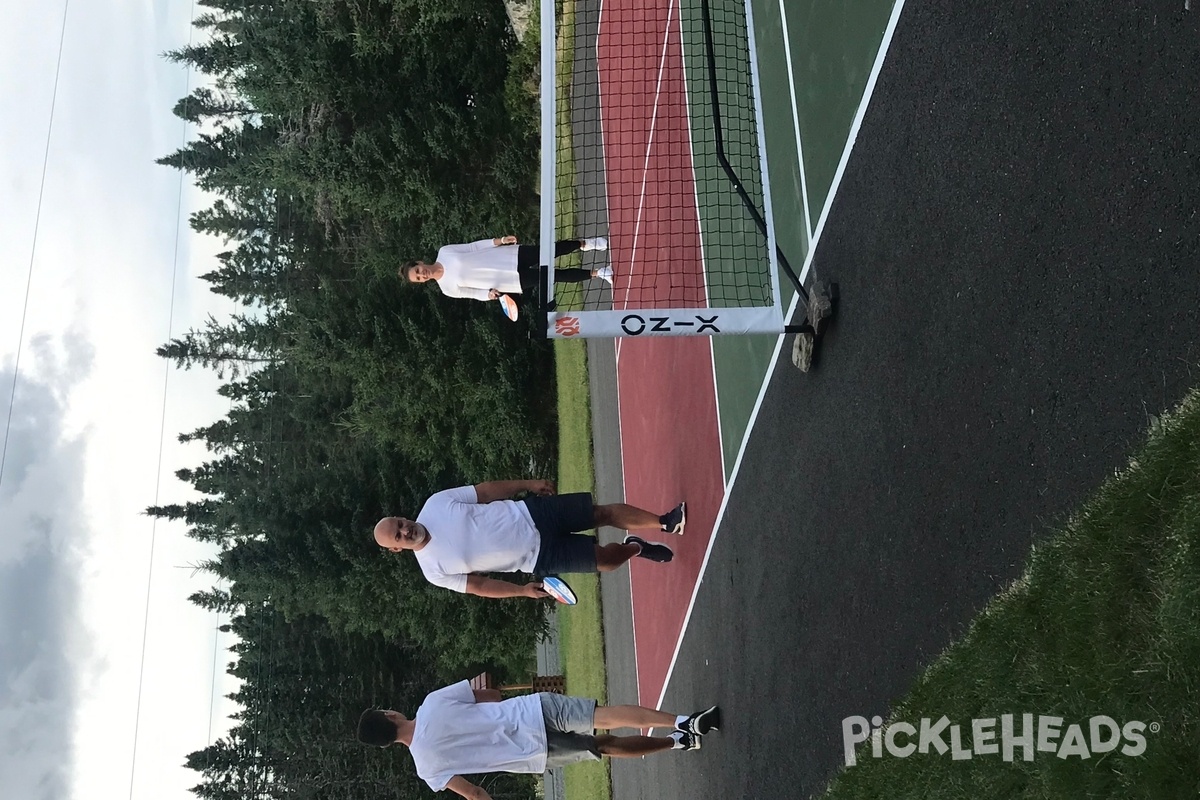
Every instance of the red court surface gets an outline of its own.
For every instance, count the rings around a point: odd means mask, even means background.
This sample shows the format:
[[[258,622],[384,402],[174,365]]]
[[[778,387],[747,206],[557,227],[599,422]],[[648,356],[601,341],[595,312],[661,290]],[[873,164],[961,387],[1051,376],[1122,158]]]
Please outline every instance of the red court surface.
[[[644,0],[605,0],[597,46],[608,197],[610,257],[615,273],[614,308],[694,307],[705,305],[705,287],[683,68],[679,10],[675,0],[651,8]],[[636,559],[631,565],[632,601],[640,703],[657,706],[664,687],[725,490],[710,340],[706,337],[619,339],[617,371],[626,502],[661,513],[682,500],[688,502],[688,524],[685,536],[655,536],[675,549],[675,560],[666,566]]]
[[[716,401],[712,380],[711,343],[707,337],[672,337],[624,342],[617,371],[626,502],[661,513],[684,499],[688,505],[688,524],[683,537],[660,534],[645,537],[665,542],[676,552],[673,562],[663,565],[636,559],[630,564],[639,700],[644,705],[658,705],[700,572],[724,491]]]
[[[602,8],[597,45],[609,217],[609,258],[617,277],[613,289],[614,308],[695,307],[706,305],[706,298],[684,78],[679,13],[675,0],[667,0],[658,8],[637,0],[608,0]]]

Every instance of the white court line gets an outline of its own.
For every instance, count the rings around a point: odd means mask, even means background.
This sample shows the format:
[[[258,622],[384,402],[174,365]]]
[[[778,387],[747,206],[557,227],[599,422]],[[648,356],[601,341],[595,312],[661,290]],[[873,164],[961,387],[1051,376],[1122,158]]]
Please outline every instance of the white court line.
[[[709,290],[703,219],[700,213],[699,184],[696,174],[696,154],[691,117],[691,99],[688,79],[687,60],[681,17],[680,24],[680,59],[684,85],[685,113],[689,138],[689,148],[693,182],[693,192],[696,216],[697,232],[702,270],[702,285],[705,297],[705,308],[711,307],[711,295]],[[709,335],[709,352],[714,400],[719,410],[719,395],[713,337]],[[719,449],[721,456],[721,470],[722,488],[725,489],[725,455],[722,430],[718,410],[717,417],[717,430]]]
[[[634,685],[638,703],[640,704],[640,672],[636,631],[636,608],[632,576],[632,564],[630,564],[628,575],[630,610],[631,639],[633,651]],[[627,496],[625,481],[626,472],[625,467],[624,439],[620,438],[621,445],[622,491],[622,503],[626,502]],[[621,421],[620,385],[618,377],[617,386],[617,406],[618,436],[623,436]]]
[[[668,7],[668,15],[665,27],[656,86],[655,97],[646,146],[638,208],[635,220],[635,226],[630,264],[630,275],[634,274],[634,266],[636,262],[637,243],[642,222],[649,164],[655,133],[666,56],[669,45],[670,25],[675,4],[674,0],[670,0]],[[622,308],[628,308],[628,298],[631,284],[627,283]]]
[[[813,233],[809,204],[805,167],[801,137],[799,125],[794,73],[786,11],[783,0],[779,0],[779,10],[782,23],[782,30],[789,85],[794,134],[796,142],[805,223],[806,249],[811,249]]]
[[[834,198],[838,189],[872,95],[905,1],[897,0],[887,26],[870,75],[854,119],[810,246],[800,276],[802,282],[807,276]],[[728,502],[740,470],[745,450],[770,381],[779,362],[779,355],[786,335],[779,335],[772,356],[772,366],[763,380],[724,495],[691,598],[659,699],[660,707],[669,685],[711,555]],[[798,293],[790,305],[787,318],[791,319],[799,300]]]
[[[669,0],[668,11],[657,79],[655,97],[643,168],[641,187],[630,259],[629,277],[631,278],[635,271],[637,244],[642,220],[649,163],[657,120],[657,114],[667,51],[669,45],[670,25],[673,14],[674,0]],[[628,309],[628,299],[633,280],[627,280],[622,308]],[[616,358],[618,365],[623,341],[618,337],[616,345]],[[616,300],[614,295],[614,309],[616,306]]]
[[[648,168],[657,120],[657,114],[673,15],[674,0],[669,1],[667,17],[656,85],[655,99],[646,148],[640,194],[630,258],[629,279],[635,272],[637,245],[643,213]],[[622,485],[622,503],[628,498],[626,482],[626,463],[621,416],[621,398],[619,374],[619,365],[622,340],[619,336],[614,343],[614,367],[618,376],[616,386],[618,434],[620,444]],[[629,581],[632,641],[633,645],[634,680],[640,697],[640,672],[637,654],[636,619],[636,607],[634,601],[632,574]],[[627,279],[622,307],[627,309],[632,280]],[[605,172],[607,208],[611,211],[607,189],[607,166]],[[597,65],[599,62],[598,44],[600,39],[598,22],[597,47]],[[600,22],[603,18],[603,2],[600,11]],[[601,112],[601,129],[603,137],[603,116]],[[615,293],[612,304],[616,307]],[[681,58],[682,54],[682,35],[681,31]]]
[[[605,165],[603,170],[605,185],[605,212],[611,225],[611,203],[608,185],[607,154],[604,147],[603,83],[599,75],[599,67],[600,59],[599,46],[604,19],[604,2],[601,0],[599,8],[595,46],[595,58],[597,66],[597,94],[600,112],[599,123],[601,138],[601,152],[604,153]],[[614,387],[616,399],[617,440],[620,444],[618,449],[621,462],[622,492],[621,503],[626,500],[624,438],[622,429],[621,400],[619,373],[614,373],[618,375]],[[633,651],[634,687],[640,686],[636,636],[631,636]],[[632,579],[630,583],[630,602],[632,631],[637,628],[634,613]],[[614,370],[619,362],[620,339],[614,340]],[[614,291],[613,304],[615,308],[616,300]]]
[[[637,246],[643,215],[649,164],[656,127],[667,53],[669,49],[674,7],[674,0],[670,0],[664,32],[651,122],[646,149],[631,253],[629,277],[635,273]],[[684,98],[689,110],[685,113],[688,126],[690,152],[694,160],[695,151],[690,115],[690,94],[687,89],[686,49],[683,45],[682,25],[680,23],[680,53],[681,71],[684,81]],[[693,164],[693,187],[697,229],[704,275],[703,285],[708,303],[708,291],[701,216],[699,212],[698,181],[694,179],[695,171]],[[640,672],[637,654],[637,634],[632,637],[635,685],[640,693]],[[623,501],[628,497],[625,481],[624,436],[618,433],[621,444]],[[636,609],[632,578],[630,584],[631,629],[636,632]],[[615,341],[615,359],[618,372],[622,340],[619,336]],[[627,281],[621,308],[627,308],[632,281]],[[621,404],[619,379],[617,384],[618,426],[620,432],[621,423],[620,412]],[[716,392],[716,374],[714,365],[713,375],[714,397]],[[718,438],[722,436],[718,418]],[[720,451],[724,460],[723,442]],[[722,462],[722,479],[725,474]],[[604,12],[601,4],[601,18]]]

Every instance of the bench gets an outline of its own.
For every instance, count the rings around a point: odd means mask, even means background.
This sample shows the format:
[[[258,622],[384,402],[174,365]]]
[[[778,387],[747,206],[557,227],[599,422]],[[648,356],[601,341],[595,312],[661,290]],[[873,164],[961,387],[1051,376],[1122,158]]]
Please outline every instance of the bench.
[[[561,675],[551,676],[535,676],[529,684],[499,685],[490,673],[484,672],[468,681],[472,690],[497,689],[503,692],[529,691],[536,692],[547,692],[561,694],[565,694],[565,677]]]

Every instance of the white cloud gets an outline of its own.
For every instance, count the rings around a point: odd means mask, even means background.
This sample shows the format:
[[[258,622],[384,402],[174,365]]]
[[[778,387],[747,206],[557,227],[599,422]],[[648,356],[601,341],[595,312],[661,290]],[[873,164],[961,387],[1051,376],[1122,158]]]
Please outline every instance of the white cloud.
[[[28,271],[62,7],[3,0],[6,26],[0,36],[0,186],[0,235],[8,246],[0,251],[0,407],[5,414],[19,342],[21,351],[12,433],[0,495],[0,678],[0,768],[7,797],[92,798],[101,785],[109,795],[127,795],[137,726],[137,754],[133,797],[183,796],[198,777],[180,766],[187,753],[208,744],[216,617],[185,602],[187,595],[212,583],[186,568],[211,554],[176,525],[154,522],[140,513],[160,494],[163,503],[191,497],[171,473],[205,458],[198,445],[179,445],[174,436],[225,414],[227,403],[215,394],[216,380],[202,372],[171,373],[166,393],[161,477],[158,468],[166,364],[152,351],[168,337],[200,322],[208,311],[223,315],[230,305],[211,295],[194,276],[209,270],[219,244],[186,236],[188,206],[208,201],[186,190],[177,280],[172,290],[179,174],[152,162],[180,145],[183,125],[169,111],[184,89],[185,73],[159,55],[186,42],[188,4],[108,0],[70,6],[36,257]],[[217,694],[230,690],[222,671],[230,656],[219,653]],[[135,717],[146,627],[140,721]],[[26,329],[19,333],[29,275]],[[227,726],[219,718],[211,735],[220,736]]]
[[[61,359],[49,337],[39,337],[31,346],[32,361],[49,374],[45,382],[28,376],[22,385],[24,414],[14,415],[6,452],[4,480],[0,487],[0,667],[0,769],[10,796],[34,799],[65,797],[73,759],[69,726],[78,700],[75,664],[87,655],[86,636],[78,621],[79,577],[79,543],[86,540],[88,532],[79,497],[82,480],[82,440],[64,432],[64,383],[87,367],[71,358]],[[11,386],[13,371],[11,365],[0,371],[0,385]]]
[[[67,386],[87,375],[91,361],[90,349],[77,332],[69,332],[63,339],[57,340],[46,333],[35,336],[28,346],[23,381],[19,383],[19,402],[14,404],[4,451],[3,481],[0,485],[0,531],[0,565],[9,564],[19,559],[40,540],[51,539],[55,545],[69,543],[61,540],[70,532],[55,522],[65,521],[60,499],[75,498],[77,503],[82,465],[82,449],[80,437],[67,434],[64,421]],[[16,361],[0,369],[0,385],[12,388]]]

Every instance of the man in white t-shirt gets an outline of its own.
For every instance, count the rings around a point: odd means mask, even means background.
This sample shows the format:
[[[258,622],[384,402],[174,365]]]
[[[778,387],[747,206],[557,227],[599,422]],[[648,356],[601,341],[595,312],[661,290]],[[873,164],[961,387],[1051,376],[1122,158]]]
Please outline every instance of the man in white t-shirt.
[[[369,709],[360,716],[357,738],[364,743],[386,748],[397,741],[409,747],[418,775],[435,791],[448,789],[469,800],[489,800],[488,792],[464,779],[462,775],[493,772],[537,773],[580,761],[612,757],[638,757],[667,750],[700,750],[702,736],[720,727],[720,712],[716,706],[686,717],[639,706],[600,707],[595,700],[548,693],[531,694],[503,700],[498,689],[473,689],[466,680],[428,694],[412,719],[394,710]],[[647,728],[670,727],[673,731],[666,737],[595,735],[595,729]]]
[[[622,543],[599,544],[594,536],[577,533],[606,525],[625,530],[656,530],[682,535],[687,520],[684,502],[662,516],[627,504],[594,505],[591,493],[557,495],[550,480],[511,480],[488,482],[441,491],[429,498],[414,521],[401,517],[385,517],[374,526],[374,539],[382,548],[395,552],[412,551],[426,579],[438,586],[483,597],[548,597],[538,580],[524,585],[486,577],[480,573],[526,572],[541,577],[563,573],[609,572],[637,556],[660,564],[672,561],[673,553],[669,547],[629,534]],[[510,499],[524,491],[532,495],[520,501]]]
[[[411,283],[422,283],[436,280],[444,296],[485,301],[497,299],[501,294],[520,294],[536,288],[540,276],[538,267],[539,251],[536,245],[516,245],[517,241],[512,235],[462,244],[446,245],[439,250],[435,262],[431,264],[416,260],[406,262],[398,270],[399,277]],[[611,284],[613,276],[611,267],[605,266],[592,270],[577,268],[560,268],[555,270],[555,281],[569,283],[599,278]],[[607,239],[595,238],[557,241],[555,247],[555,258],[577,251],[607,251]]]

